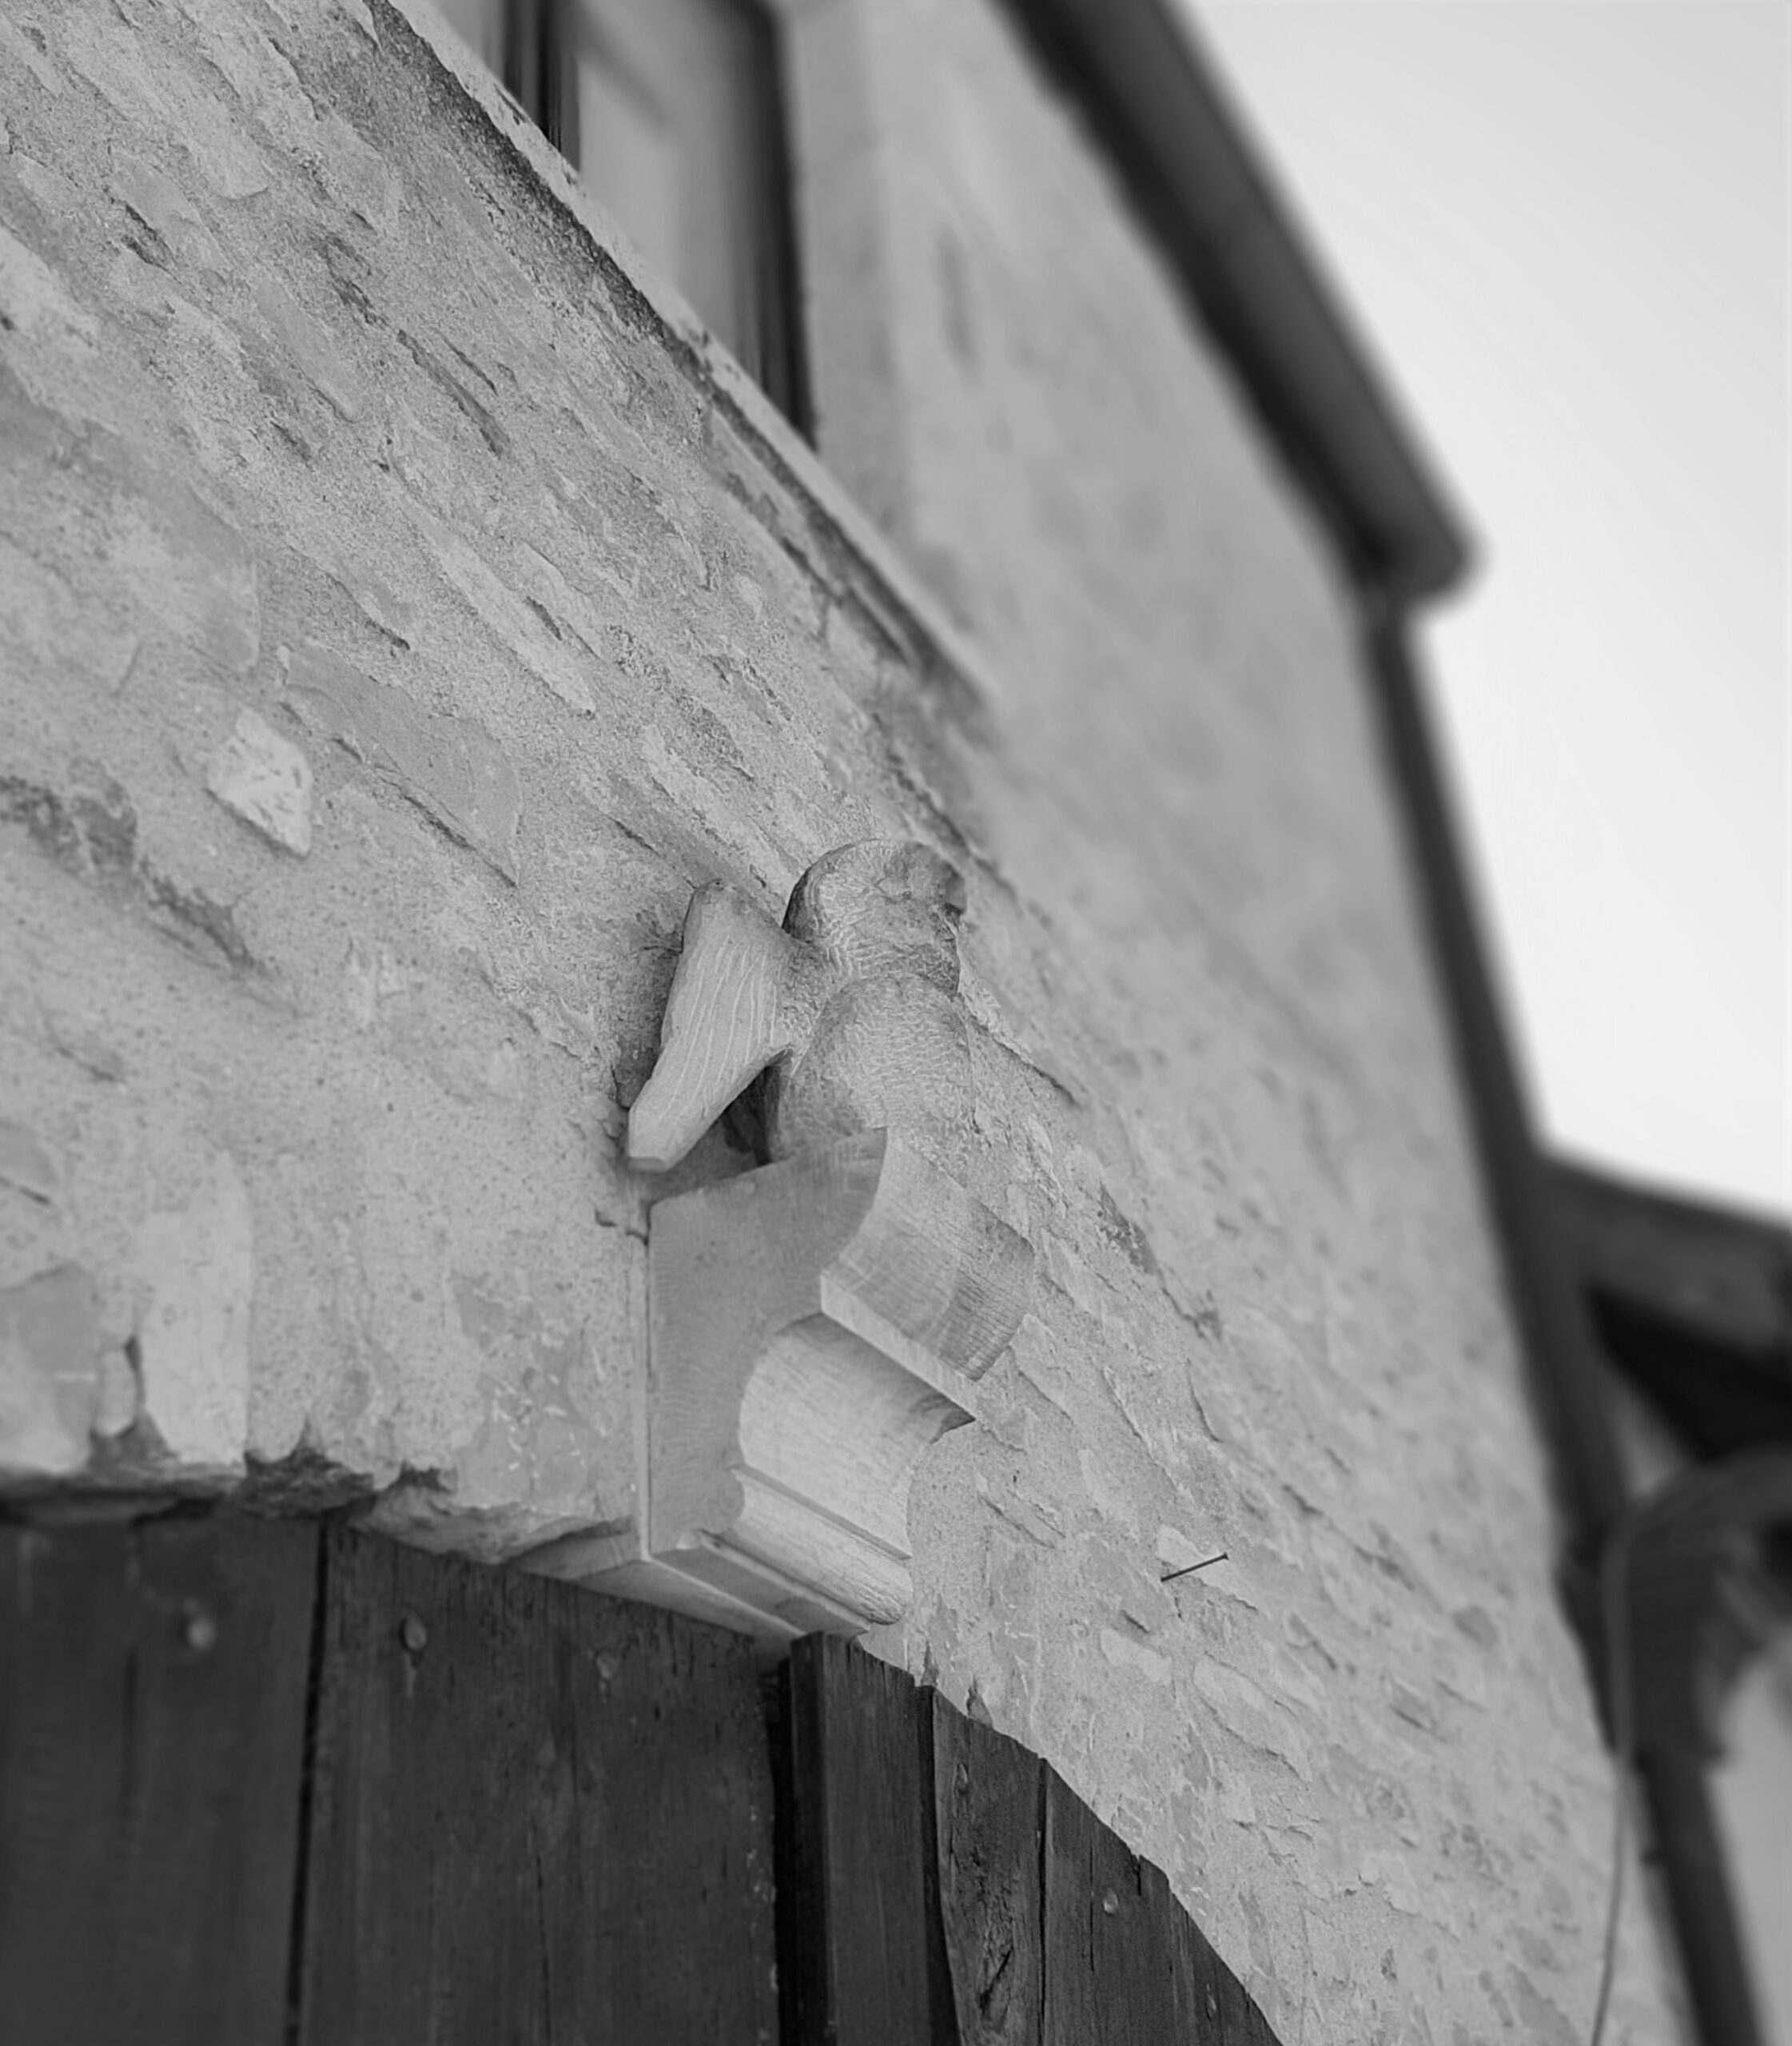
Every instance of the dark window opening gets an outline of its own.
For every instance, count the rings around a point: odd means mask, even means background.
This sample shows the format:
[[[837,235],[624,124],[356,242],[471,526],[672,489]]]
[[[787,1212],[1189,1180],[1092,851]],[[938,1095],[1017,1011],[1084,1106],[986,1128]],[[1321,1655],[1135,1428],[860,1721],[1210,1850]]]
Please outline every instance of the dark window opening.
[[[562,153],[647,259],[672,283],[801,432],[810,419],[797,315],[796,266],[776,26],[756,0],[442,0],[448,20]]]

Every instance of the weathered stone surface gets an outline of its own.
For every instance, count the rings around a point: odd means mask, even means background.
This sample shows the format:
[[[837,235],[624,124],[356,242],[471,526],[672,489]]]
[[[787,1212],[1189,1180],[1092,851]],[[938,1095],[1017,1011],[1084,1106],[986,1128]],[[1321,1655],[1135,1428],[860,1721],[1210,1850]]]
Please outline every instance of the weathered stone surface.
[[[123,594],[182,641],[233,674],[252,669],[259,655],[260,611],[255,560],[237,533],[208,507],[190,484],[129,441],[71,411],[66,416],[37,402],[7,365],[0,363],[0,431],[18,465],[6,483],[14,492],[28,493],[38,517],[67,516],[77,504],[97,524],[84,568],[103,566],[110,595]],[[32,457],[44,462],[49,472],[33,473]],[[3,269],[0,270],[0,310],[6,304]],[[15,546],[28,536],[14,533]]]
[[[378,575],[365,572],[353,563],[346,560],[335,563],[333,571],[366,617],[393,642],[408,649],[416,643],[418,628],[416,607],[396,592]]]
[[[72,763],[66,785],[57,786],[0,771],[0,824],[17,824],[35,849],[67,871],[98,883],[109,895],[132,901],[148,913],[159,927],[210,962],[245,969],[256,964],[229,906],[201,889],[188,886],[145,855],[140,844],[137,811],[127,790],[96,762],[78,759]]]
[[[1016,1206],[1041,1251],[1043,1297],[1015,1348],[1013,1419],[941,1454],[916,1504],[938,1576],[884,1650],[980,1699],[1163,1867],[1286,2038],[1529,2036],[1509,1987],[1503,2017],[1483,1988],[1516,1959],[1555,2013],[1591,2008],[1613,1795],[1581,1675],[1551,1588],[1547,1498],[1491,1262],[1359,661],[1351,601],[1312,519],[1238,412],[1235,393],[1115,201],[1110,171],[1045,94],[1001,6],[896,0],[836,9],[798,49],[798,71],[834,143],[802,198],[827,353],[817,371],[822,452],[856,482],[1013,695],[998,771],[974,769],[979,844],[1054,930],[1037,979],[987,918],[992,1026],[1042,1053],[1033,1101],[990,1089],[990,1135],[1015,1161]],[[1229,1558],[1161,1586],[1172,1614],[1145,1639],[1118,1620],[1120,1555],[1149,1560],[1157,1524],[1177,1531],[1161,1568]],[[1635,1912],[1619,1996],[1638,2040],[1675,2036],[1643,1913]],[[1557,1881],[1547,1964],[1528,1957],[1546,1878]],[[918,761],[936,789],[961,754],[934,735]],[[1129,1669],[1130,1645],[1169,1658],[1169,1686]],[[1495,1648],[1449,1623],[1471,1606],[1491,1622]],[[1499,1850],[1476,1865],[1459,1849],[1463,1825]],[[821,278],[851,272],[861,293],[832,301]]]
[[[537,599],[513,595],[476,551],[419,504],[408,508],[444,575],[500,642],[563,700],[575,710],[589,715],[595,708],[591,687],[575,648],[565,644],[566,635],[551,611]],[[563,611],[575,608],[563,579],[540,555],[532,555],[532,580],[548,579],[552,594]]]
[[[480,854],[507,879],[517,880],[520,797],[515,774],[500,746],[477,724],[420,709],[396,688],[377,683],[313,644],[293,652],[288,664],[282,704],[311,731],[340,744],[416,805],[453,837]]]
[[[265,277],[257,281],[255,295],[257,305],[284,356],[344,422],[360,419],[368,402],[362,386],[323,326],[301,309],[277,280]]]
[[[123,685],[140,643],[135,633],[114,628],[59,573],[8,539],[0,539],[0,624],[13,662],[30,659],[44,668],[57,667],[82,684],[110,693]]]
[[[0,1121],[0,1183],[46,1204],[55,1200],[61,1178],[52,1155],[30,1129],[14,1123]]]
[[[0,322],[6,330],[19,330],[28,335],[47,334],[90,346],[98,332],[96,319],[79,305],[54,267],[0,225]]]
[[[227,1156],[213,1155],[190,1195],[180,1206],[158,1210],[145,1218],[136,1233],[133,1266],[141,1300],[135,1333],[139,1385],[137,1421],[177,1469],[202,1475],[229,1475],[241,1471],[247,1445],[249,1393],[249,1325],[254,1278],[253,1227],[249,1199],[240,1174]]]
[[[986,0],[851,0],[787,11],[822,454],[930,581],[925,589],[573,186],[421,7],[11,0],[0,21],[0,101],[21,165],[0,166],[0,304],[15,320],[0,376],[0,1116],[55,1142],[55,1200],[8,1186],[7,1279],[91,1273],[93,1342],[71,1281],[50,1304],[96,1393],[18,1422],[71,1475],[97,1431],[105,1470],[372,1509],[413,1538],[496,1556],[633,1514],[631,1386],[643,1346],[646,1200],[617,1152],[624,1110],[647,1073],[690,891],[719,879],[775,906],[818,852],[856,837],[921,837],[968,873],[963,950],[977,1112],[966,1180],[1039,1253],[1035,1309],[986,1381],[988,1420],[942,1443],[917,1480],[914,1613],[874,1642],[1038,1750],[1172,1881],[1287,2038],[1491,2040],[1591,2008],[1612,1787],[1552,1589],[1549,1509],[1384,778],[1356,675],[1356,622],[1319,532],[1114,197],[1113,183]],[[316,838],[305,860],[261,857],[206,790],[209,762],[242,710],[309,755]],[[1672,2036],[1647,1924],[1625,1922],[1618,2016],[1639,2046]],[[739,1169],[716,1135],[672,1191]]]
[[[157,240],[152,259],[193,263],[204,270],[222,271],[225,261],[198,210],[182,186],[157,167],[125,149],[114,152],[111,189],[115,197]]]
[[[59,98],[66,90],[66,83],[56,66],[50,62],[40,42],[35,41],[8,17],[0,17],[0,50],[3,50],[11,76],[22,81],[28,75],[39,89]]]
[[[89,1433],[98,1404],[100,1340],[94,1284],[90,1274],[76,1266],[66,1264],[0,1293],[0,1479],[37,1480],[74,1474],[85,1466],[90,1452]]]
[[[95,89],[125,124],[127,133],[145,133],[182,145],[218,195],[230,201],[248,198],[268,189],[269,178],[261,157],[246,136],[237,112],[166,58],[155,38],[144,36],[130,22],[65,10],[58,22],[58,50],[77,74]]]
[[[300,856],[309,854],[312,842],[311,800],[313,778],[309,762],[301,748],[275,731],[254,711],[239,711],[233,733],[213,755],[207,769],[206,786],[217,798],[275,843]]]

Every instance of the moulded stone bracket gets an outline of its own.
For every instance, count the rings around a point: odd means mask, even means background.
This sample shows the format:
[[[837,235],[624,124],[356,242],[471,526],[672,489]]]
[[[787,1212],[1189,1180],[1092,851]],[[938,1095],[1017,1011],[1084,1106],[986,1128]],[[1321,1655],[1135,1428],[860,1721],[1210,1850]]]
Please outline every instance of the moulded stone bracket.
[[[907,1526],[910,1484],[922,1452],[946,1431],[975,1417],[975,1384],[1012,1338],[1029,1302],[1033,1260],[1027,1241],[898,1136],[882,1129],[847,1136],[716,1185],[659,1202],[649,1223],[650,1338],[636,1526],[622,1535],[571,1538],[531,1558],[529,1566],[738,1628],[774,1647],[814,1630],[851,1634],[899,1617],[912,1595]]]

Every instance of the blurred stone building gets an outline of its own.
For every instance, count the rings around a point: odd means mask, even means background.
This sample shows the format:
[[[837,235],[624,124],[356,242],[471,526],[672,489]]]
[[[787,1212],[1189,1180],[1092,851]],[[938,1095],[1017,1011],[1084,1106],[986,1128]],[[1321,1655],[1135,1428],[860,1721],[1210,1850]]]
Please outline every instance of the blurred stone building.
[[[928,1453],[912,1496],[913,1603],[866,1643],[1039,1753],[1174,1889],[1285,2041],[1580,2040],[1601,1979],[1617,1777],[1556,1579],[1583,1516],[1614,1506],[1586,1400],[1547,1376],[1575,1310],[1527,1204],[1531,1169],[1457,892],[1400,628],[1463,564],[1454,515],[1183,33],[1146,0],[783,0],[783,5],[384,0],[10,0],[0,30],[0,1463],[14,1499],[220,1498],[283,1514],[345,1508],[413,1544],[567,1571],[635,1524],[651,1202],[751,1166],[719,1128],[667,1179],[626,1169],[623,1119],[648,1070],[691,890],[724,881],[776,916],[810,862],[849,840],[918,839],[958,866],[977,1113],[970,1190],[1033,1247],[1032,1307],[966,1427]],[[1636,1880],[1619,1917],[1611,2040],[1679,2037],[1666,1948]],[[1552,1499],[1545,1429],[1571,1445]]]

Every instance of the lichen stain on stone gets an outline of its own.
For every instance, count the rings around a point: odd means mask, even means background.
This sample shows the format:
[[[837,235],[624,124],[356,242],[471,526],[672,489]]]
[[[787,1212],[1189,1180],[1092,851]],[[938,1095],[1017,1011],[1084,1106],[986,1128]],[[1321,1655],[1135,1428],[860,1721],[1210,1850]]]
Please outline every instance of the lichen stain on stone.
[[[15,1287],[0,1290],[0,1475],[10,1479],[66,1476],[84,1467],[98,1401],[101,1343],[98,1303],[93,1280],[85,1268],[71,1264],[59,1265]]]
[[[94,786],[58,791],[14,775],[0,774],[0,822],[21,824],[39,850],[68,871],[109,885],[148,906],[161,927],[198,953],[245,971],[260,968],[236,925],[233,910],[200,890],[185,889],[139,854],[135,808],[121,785],[100,770]]]
[[[281,705],[318,737],[336,742],[412,803],[452,838],[476,853],[508,882],[517,882],[520,794],[514,771],[503,750],[482,727],[468,720],[427,711],[394,687],[377,683],[319,646],[312,643],[290,654]]]

